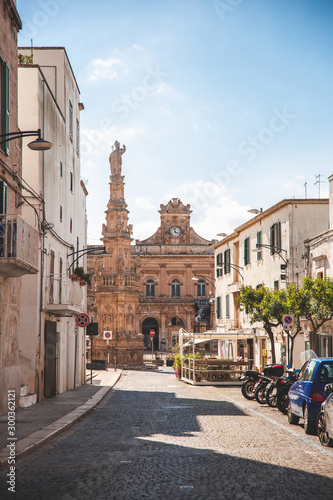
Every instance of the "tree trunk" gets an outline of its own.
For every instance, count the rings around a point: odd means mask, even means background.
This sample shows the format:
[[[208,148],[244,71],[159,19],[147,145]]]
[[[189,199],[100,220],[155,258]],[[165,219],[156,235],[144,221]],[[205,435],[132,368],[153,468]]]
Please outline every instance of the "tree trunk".
[[[269,337],[271,344],[272,359],[272,363],[275,364],[276,362],[275,350],[274,337],[273,333],[271,329],[268,325],[265,325],[264,327]]]

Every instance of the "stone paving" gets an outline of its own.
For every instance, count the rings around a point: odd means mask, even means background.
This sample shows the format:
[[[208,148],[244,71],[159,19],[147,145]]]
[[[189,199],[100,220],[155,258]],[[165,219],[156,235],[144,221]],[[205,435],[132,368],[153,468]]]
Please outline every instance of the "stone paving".
[[[239,388],[195,387],[177,381],[171,370],[164,367],[162,371],[152,373],[125,371],[117,384],[98,407],[68,431],[30,455],[19,460],[16,465],[16,489],[15,498],[28,500],[33,499],[97,499],[134,500],[147,499],[158,500],[199,499],[253,500],[272,499],[327,500],[333,497],[333,449],[321,448],[317,436],[305,436],[302,426],[289,426],[286,417],[277,410],[243,399]],[[6,470],[0,473],[0,498],[12,498],[6,491]]]

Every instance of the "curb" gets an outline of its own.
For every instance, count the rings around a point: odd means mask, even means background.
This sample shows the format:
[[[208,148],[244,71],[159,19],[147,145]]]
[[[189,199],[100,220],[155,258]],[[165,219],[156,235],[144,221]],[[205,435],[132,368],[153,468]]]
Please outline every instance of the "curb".
[[[103,387],[82,405],[78,407],[74,410],[52,423],[35,432],[30,435],[15,442],[15,460],[25,455],[48,442],[62,432],[66,430],[75,423],[83,416],[92,411],[97,405],[115,385],[118,381],[121,375],[120,371],[112,385]],[[0,470],[8,465],[9,451],[7,447],[0,450]]]

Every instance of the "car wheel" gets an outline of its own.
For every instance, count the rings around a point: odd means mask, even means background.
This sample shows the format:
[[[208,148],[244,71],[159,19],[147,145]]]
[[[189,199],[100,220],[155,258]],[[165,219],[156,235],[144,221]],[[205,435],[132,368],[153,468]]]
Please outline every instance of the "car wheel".
[[[333,446],[333,441],[329,436],[326,427],[326,422],[325,418],[324,411],[321,411],[318,416],[317,421],[317,434],[320,442],[322,446],[328,447],[329,446]]]
[[[292,412],[291,409],[291,405],[289,400],[287,413],[288,417],[288,420],[289,424],[295,425],[298,424],[299,420],[299,417],[295,416]]]
[[[304,421],[304,430],[306,434],[315,434],[316,428],[316,424],[314,420],[310,419],[307,406],[305,406],[303,415]]]

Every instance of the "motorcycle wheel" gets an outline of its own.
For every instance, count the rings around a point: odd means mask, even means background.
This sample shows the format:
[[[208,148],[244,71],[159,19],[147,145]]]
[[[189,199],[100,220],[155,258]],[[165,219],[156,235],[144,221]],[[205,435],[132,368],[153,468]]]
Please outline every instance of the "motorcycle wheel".
[[[283,389],[277,396],[277,407],[281,413],[286,414],[288,413],[288,406],[289,402],[288,397],[289,388],[285,388],[287,389]]]
[[[255,399],[254,388],[255,384],[255,380],[253,379],[247,379],[242,385],[241,390],[242,394],[246,399],[251,400]]]
[[[277,405],[277,387],[275,386],[271,386],[273,387],[268,388],[266,394],[266,403],[271,407],[276,407]]]
[[[260,384],[258,388],[256,389],[255,393],[255,397],[256,401],[260,404],[266,404],[266,388],[267,384]]]
[[[328,447],[329,446],[333,446],[333,439],[330,438],[328,433],[327,431],[325,418],[324,411],[320,411],[320,412],[317,419],[317,434],[320,442],[322,446]]]

